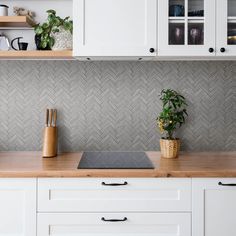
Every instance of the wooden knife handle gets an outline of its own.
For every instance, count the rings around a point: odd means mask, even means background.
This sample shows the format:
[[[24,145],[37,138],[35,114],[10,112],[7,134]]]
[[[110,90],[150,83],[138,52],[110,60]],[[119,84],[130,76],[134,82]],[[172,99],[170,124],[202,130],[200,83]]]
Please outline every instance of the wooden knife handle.
[[[52,119],[53,113],[53,109],[49,109],[49,127],[53,126],[52,125]]]
[[[57,117],[57,109],[54,109],[53,112],[53,119],[54,127],[56,127]]]
[[[46,117],[45,126],[48,127],[49,113],[49,109],[46,109]]]

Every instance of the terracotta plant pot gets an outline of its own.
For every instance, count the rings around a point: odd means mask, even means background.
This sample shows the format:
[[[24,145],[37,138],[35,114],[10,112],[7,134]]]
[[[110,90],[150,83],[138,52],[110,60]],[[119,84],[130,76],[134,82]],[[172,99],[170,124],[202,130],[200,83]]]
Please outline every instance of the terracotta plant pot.
[[[161,157],[166,158],[177,158],[179,153],[180,147],[180,140],[178,139],[172,140],[164,139],[160,139],[160,145],[161,153]]]

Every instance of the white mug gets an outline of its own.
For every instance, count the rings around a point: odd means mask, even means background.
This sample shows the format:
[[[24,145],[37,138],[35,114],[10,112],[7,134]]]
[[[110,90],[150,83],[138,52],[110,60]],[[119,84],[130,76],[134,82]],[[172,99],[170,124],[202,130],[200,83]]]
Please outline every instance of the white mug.
[[[8,16],[8,8],[10,8],[6,5],[4,5],[0,4],[0,16]]]

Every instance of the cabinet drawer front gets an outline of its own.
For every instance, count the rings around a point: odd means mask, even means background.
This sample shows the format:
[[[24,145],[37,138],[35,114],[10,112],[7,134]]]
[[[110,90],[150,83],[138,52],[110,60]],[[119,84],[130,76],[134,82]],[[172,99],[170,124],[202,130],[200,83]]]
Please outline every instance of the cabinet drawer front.
[[[79,179],[71,178],[69,179],[38,179],[38,211],[43,212],[122,212],[126,211],[133,212],[137,211],[154,212],[183,211],[191,211],[191,179],[183,179],[139,178],[125,178],[127,179],[109,178],[105,179],[99,178],[93,178]]]
[[[55,236],[59,235],[62,236],[69,236],[73,235],[88,236],[104,235],[109,236],[119,235],[126,236],[133,236],[137,235],[142,236],[191,236],[191,214],[189,213],[139,213],[104,213],[106,214],[98,213],[38,213],[38,236],[48,236],[46,235]],[[109,219],[123,219],[126,217],[127,220],[119,222],[107,222],[102,220],[102,218]]]

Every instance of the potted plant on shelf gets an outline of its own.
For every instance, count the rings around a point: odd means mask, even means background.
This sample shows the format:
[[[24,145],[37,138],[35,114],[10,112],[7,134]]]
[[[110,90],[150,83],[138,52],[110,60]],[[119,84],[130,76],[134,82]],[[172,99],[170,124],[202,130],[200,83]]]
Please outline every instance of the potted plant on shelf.
[[[162,111],[157,118],[157,123],[161,133],[165,133],[166,135],[160,139],[161,156],[165,158],[174,158],[178,157],[178,155],[180,148],[180,140],[174,136],[174,132],[185,123],[185,117],[188,115],[186,109],[187,105],[185,97],[180,94],[174,90],[170,89],[164,89],[161,91],[160,100],[162,101],[163,105]]]
[[[71,50],[72,48],[72,41],[73,23],[74,22],[69,19],[71,17],[67,17],[63,19],[60,17],[56,15],[56,11],[52,10],[48,10],[47,12],[48,14],[47,21],[41,24],[37,24],[34,28],[36,34],[35,36],[35,40],[36,46],[38,50]]]

